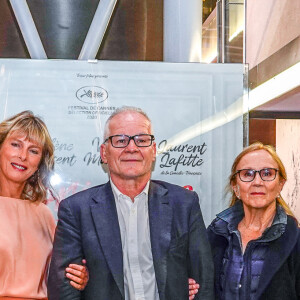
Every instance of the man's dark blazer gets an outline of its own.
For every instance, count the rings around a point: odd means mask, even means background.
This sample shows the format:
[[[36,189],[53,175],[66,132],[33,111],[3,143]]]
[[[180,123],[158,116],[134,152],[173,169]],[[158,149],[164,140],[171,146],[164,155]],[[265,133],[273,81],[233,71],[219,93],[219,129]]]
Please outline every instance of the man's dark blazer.
[[[101,300],[124,300],[123,260],[121,238],[116,207],[110,183],[103,184],[76,194],[62,201],[59,208],[58,217],[58,223],[55,236],[53,254],[49,272],[48,287],[48,294],[49,300],[71,300],[78,299]],[[194,278],[200,285],[200,290],[195,299],[214,300],[213,277],[213,266],[210,248],[207,238],[205,226],[202,217],[197,194],[175,185],[160,181],[151,181],[149,189],[149,197],[148,202],[151,245],[153,258],[153,262],[160,300],[188,300],[188,277]],[[77,291],[69,284],[69,280],[65,276],[65,268],[71,263],[80,263],[83,258],[86,259],[90,277],[88,284],[83,292]]]

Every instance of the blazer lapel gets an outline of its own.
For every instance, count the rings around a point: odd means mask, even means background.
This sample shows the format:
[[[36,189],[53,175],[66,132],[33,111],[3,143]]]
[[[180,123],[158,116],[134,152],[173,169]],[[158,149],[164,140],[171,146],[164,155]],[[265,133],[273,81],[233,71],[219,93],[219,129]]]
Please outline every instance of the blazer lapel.
[[[101,187],[98,192],[93,198],[96,203],[91,206],[91,211],[94,222],[99,240],[105,257],[108,265],[119,289],[124,299],[124,287],[123,264],[123,259],[121,239],[120,231],[116,207],[113,194],[111,188],[109,181],[108,183]]]
[[[165,299],[164,294],[165,287],[166,283],[167,269],[167,254],[171,238],[172,216],[172,209],[169,203],[167,194],[168,190],[153,182],[151,182],[149,190],[149,198],[148,202],[149,212],[149,217],[150,233],[152,253],[155,272],[156,279],[158,287],[159,294],[161,300]]]

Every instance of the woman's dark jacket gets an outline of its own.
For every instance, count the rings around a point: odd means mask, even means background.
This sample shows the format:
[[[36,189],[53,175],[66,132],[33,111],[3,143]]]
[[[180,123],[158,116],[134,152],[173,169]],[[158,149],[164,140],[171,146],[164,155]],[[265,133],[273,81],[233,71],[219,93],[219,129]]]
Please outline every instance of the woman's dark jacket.
[[[293,217],[287,216],[287,223],[284,233],[277,239],[270,242],[268,248],[259,282],[257,291],[255,295],[255,300],[300,300],[300,229]],[[216,233],[215,226],[226,226],[229,224],[218,218],[216,218],[207,229],[208,233],[208,237],[211,245],[213,255],[215,270],[215,285],[216,299],[220,299],[220,275],[222,268],[222,263],[225,251],[228,245],[226,237]]]

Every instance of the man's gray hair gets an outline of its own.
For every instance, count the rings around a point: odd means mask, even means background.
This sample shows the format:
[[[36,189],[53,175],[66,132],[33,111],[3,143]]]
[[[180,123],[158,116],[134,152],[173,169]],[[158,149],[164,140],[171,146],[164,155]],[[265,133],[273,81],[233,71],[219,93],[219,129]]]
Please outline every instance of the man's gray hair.
[[[152,124],[150,119],[146,113],[140,108],[132,106],[124,106],[117,108],[110,116],[105,123],[104,132],[104,141],[109,135],[109,124],[112,119],[117,115],[121,113],[128,112],[134,112],[138,113],[142,115],[149,121],[150,125],[150,133],[153,134],[152,128]]]

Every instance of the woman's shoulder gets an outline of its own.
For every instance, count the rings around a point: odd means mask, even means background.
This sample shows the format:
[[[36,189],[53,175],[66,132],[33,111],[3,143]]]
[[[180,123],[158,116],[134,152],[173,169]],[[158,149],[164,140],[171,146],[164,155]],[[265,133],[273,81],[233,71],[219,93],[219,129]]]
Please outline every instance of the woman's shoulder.
[[[287,216],[287,230],[290,231],[297,232],[299,236],[300,234],[300,225],[298,221],[294,216],[288,215]]]
[[[288,215],[287,216],[287,223],[285,232],[284,236],[286,236],[285,240],[287,241],[286,246],[287,247],[291,247],[299,253],[300,253],[300,229],[299,224],[295,218],[295,217]]]
[[[48,206],[45,203],[41,202],[37,203],[33,202],[32,205],[34,206],[37,211],[38,215],[42,218],[43,218],[47,225],[47,226],[51,228],[51,230],[55,229],[56,225],[54,217],[52,212]]]
[[[52,220],[54,220],[54,217],[51,210],[50,209],[45,203],[41,202],[38,203],[32,203],[37,206],[36,207],[40,214],[41,214],[46,218]]]
[[[49,207],[42,201],[43,202],[34,202],[32,203],[36,205],[38,210],[40,210],[40,212],[46,215],[47,216],[53,215],[52,214],[52,213]]]

